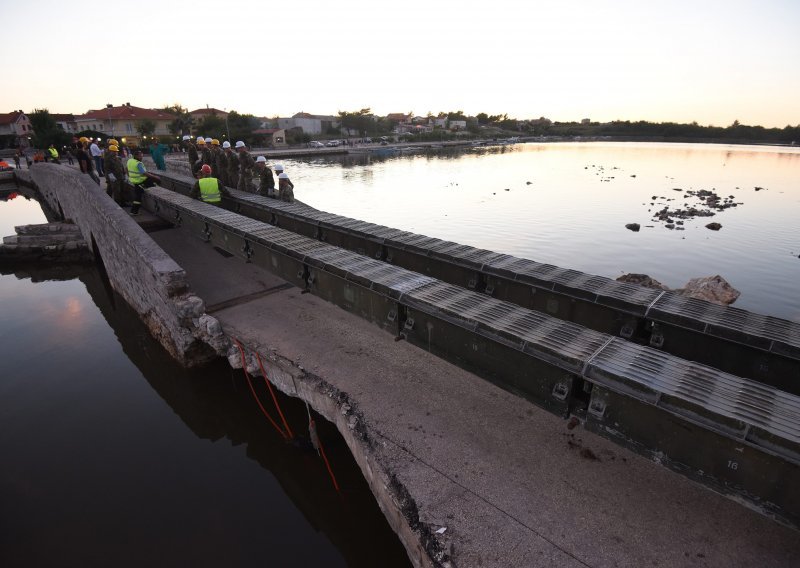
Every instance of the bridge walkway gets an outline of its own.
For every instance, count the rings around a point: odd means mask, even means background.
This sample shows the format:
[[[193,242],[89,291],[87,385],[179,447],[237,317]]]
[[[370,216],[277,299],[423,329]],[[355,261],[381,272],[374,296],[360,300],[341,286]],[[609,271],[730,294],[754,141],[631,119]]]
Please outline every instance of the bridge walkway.
[[[305,294],[255,264],[218,252],[186,230],[166,228],[150,235],[185,269],[194,290],[205,299],[209,313],[219,319],[225,331],[269,358],[275,369],[304,369],[281,386],[289,392],[296,387],[305,398],[318,396],[316,407],[324,408],[326,399],[349,408],[348,415],[328,415],[338,423],[379,500],[387,498],[387,488],[403,488],[404,499],[398,504],[408,519],[418,517],[420,533],[429,536],[426,555],[451,560],[454,566],[792,566],[800,553],[799,534],[580,427],[570,430],[564,420],[405,341],[395,342],[393,335],[310,294]],[[382,506],[390,519],[396,512],[384,502]],[[282,372],[273,374],[280,386]]]

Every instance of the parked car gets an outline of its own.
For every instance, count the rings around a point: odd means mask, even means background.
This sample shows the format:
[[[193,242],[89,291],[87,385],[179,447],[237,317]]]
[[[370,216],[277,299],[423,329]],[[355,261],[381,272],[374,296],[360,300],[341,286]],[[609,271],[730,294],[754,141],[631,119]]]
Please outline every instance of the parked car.
[[[308,143],[308,147],[311,148],[321,148],[325,146],[326,145],[321,142],[317,141],[312,141]]]
[[[339,140],[330,140],[326,145],[326,146],[331,147],[337,147],[341,144]]]
[[[372,143],[372,139],[368,137],[367,137],[363,139],[363,143]]]

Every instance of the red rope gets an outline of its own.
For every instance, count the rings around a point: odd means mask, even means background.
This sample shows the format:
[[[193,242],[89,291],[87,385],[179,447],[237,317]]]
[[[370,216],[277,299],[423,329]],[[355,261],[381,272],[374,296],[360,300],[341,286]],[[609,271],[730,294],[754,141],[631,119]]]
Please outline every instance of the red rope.
[[[316,425],[313,419],[309,417],[309,431],[312,438],[312,443],[316,441],[315,447],[318,447],[321,457],[322,457],[332,481],[335,489],[338,493],[340,490],[338,484],[329,462],[320,439],[316,432]]]
[[[242,367],[251,391],[258,405],[262,412],[279,433],[286,439],[288,439],[287,435],[273,419],[265,409],[259,399],[252,384],[251,379],[247,371],[246,361],[243,348],[240,342],[234,338],[235,342],[239,348],[242,360]]]
[[[272,387],[271,383],[268,378],[259,354],[260,353],[256,352],[258,363],[266,384],[272,397],[273,401],[282,421],[289,438],[293,438],[294,436],[282,411],[277,398]]]

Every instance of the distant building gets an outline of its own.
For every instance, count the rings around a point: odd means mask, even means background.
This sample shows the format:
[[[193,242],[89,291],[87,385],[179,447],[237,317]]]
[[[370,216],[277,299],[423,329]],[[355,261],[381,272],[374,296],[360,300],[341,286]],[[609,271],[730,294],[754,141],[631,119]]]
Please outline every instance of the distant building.
[[[189,112],[189,114],[195,123],[201,122],[206,116],[215,115],[221,118],[226,118],[229,114],[228,112],[207,106],[206,108],[197,109]]]
[[[288,130],[295,128],[301,128],[303,133],[308,134],[322,134],[331,129],[338,129],[340,124],[339,117],[328,115],[315,115],[303,112],[300,112],[289,118],[277,118],[277,128]]]
[[[399,113],[391,113],[386,116],[386,120],[390,122],[397,123],[405,123],[409,122],[411,118],[411,114]]]
[[[581,120],[581,124],[586,125],[591,124],[591,120],[589,118],[585,118]]]
[[[33,133],[29,118],[22,110],[16,110],[10,113],[0,114],[0,135],[12,135],[16,137],[12,140],[12,146],[18,146],[27,147],[31,145],[29,140]]]
[[[76,132],[91,130],[100,132],[109,137],[114,137],[120,140],[125,145],[141,145],[145,142],[141,139],[136,127],[144,120],[149,120],[156,124],[154,136],[165,136],[172,135],[169,129],[170,124],[176,117],[172,114],[162,110],[141,108],[133,106],[129,103],[125,103],[125,105],[97,110],[90,110],[85,115],[75,115]]]
[[[448,123],[450,130],[454,131],[465,130],[467,127],[467,120],[449,120]]]
[[[264,146],[273,147],[284,147],[287,145],[286,140],[286,133],[285,129],[265,128],[253,130],[252,134],[257,137],[262,138]]]
[[[74,114],[53,114],[49,115],[54,119],[58,128],[68,133],[73,133],[77,132],[77,126]]]

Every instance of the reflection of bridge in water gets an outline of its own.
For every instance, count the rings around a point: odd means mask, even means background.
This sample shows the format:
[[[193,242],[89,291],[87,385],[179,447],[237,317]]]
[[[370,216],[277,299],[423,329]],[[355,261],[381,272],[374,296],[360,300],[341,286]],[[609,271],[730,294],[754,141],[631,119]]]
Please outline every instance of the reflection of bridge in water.
[[[282,389],[309,401],[340,428],[392,524],[415,559],[441,557],[452,544],[453,559],[501,558],[503,546],[486,533],[488,526],[524,531],[525,548],[587,560],[613,538],[607,532],[620,522],[674,501],[683,489],[663,479],[644,479],[631,469],[612,472],[613,450],[591,437],[595,450],[582,448],[584,459],[601,457],[606,472],[575,463],[539,432],[560,436],[545,420],[464,373],[440,366],[426,353],[365,330],[338,310],[286,288],[278,277],[382,328],[428,352],[439,355],[560,416],[572,416],[586,428],[793,524],[800,520],[800,488],[796,482],[800,460],[800,400],[797,396],[799,338],[797,324],[619,283],[605,279],[396,230],[238,192],[220,208],[180,196],[192,180],[171,175],[163,178],[172,189],[152,188],[146,196],[146,208],[171,225],[151,235],[183,268],[226,332],[243,340],[251,351],[271,356],[269,374]],[[696,538],[683,530],[717,522],[702,518],[720,505],[700,504],[704,497],[693,493],[674,518],[662,518],[671,528],[670,544]],[[564,540],[578,516],[600,534],[598,543]],[[647,528],[650,520],[636,518],[637,541],[653,544]],[[607,554],[633,554],[646,564],[653,548]],[[540,432],[518,430],[525,414]],[[584,490],[563,496],[564,482],[573,487],[577,479]],[[541,521],[567,512],[566,521],[551,526]],[[519,414],[516,419],[495,405],[496,397]],[[667,490],[659,497],[643,489],[663,485]],[[614,511],[588,511],[611,500]],[[658,550],[661,560],[674,552],[669,545]],[[524,553],[504,563],[525,565]],[[726,508],[726,521],[740,514]],[[651,509],[634,504],[647,498]],[[547,479],[564,475],[552,486]]]

